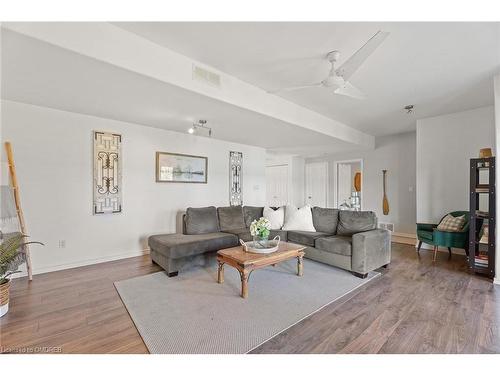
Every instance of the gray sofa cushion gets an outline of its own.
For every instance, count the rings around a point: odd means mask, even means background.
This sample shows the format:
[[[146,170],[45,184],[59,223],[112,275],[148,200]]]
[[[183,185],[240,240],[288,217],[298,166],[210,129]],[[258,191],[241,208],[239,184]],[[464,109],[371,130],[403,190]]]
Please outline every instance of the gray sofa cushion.
[[[150,236],[148,240],[148,244],[151,249],[162,254],[167,258],[176,259],[218,250],[226,248],[233,247],[238,245],[238,237],[232,234],[219,232],[212,233],[193,235],[176,234],[156,235]]]
[[[185,220],[186,228],[186,234],[190,235],[210,233],[217,232],[219,231],[219,225],[217,215],[217,211],[215,207],[211,206],[210,207],[196,208],[189,207],[186,212]]]
[[[227,207],[221,207],[217,208],[217,210],[219,221],[219,227],[221,231],[223,231],[245,227],[245,224],[243,216],[243,211],[242,206],[229,206]]]
[[[313,207],[312,210],[313,225],[318,232],[330,233],[331,234],[336,234],[338,222],[339,210],[337,209],[329,208]]]
[[[245,228],[229,229],[224,231],[224,232],[233,234],[237,236],[238,236],[238,238],[246,242],[248,241],[252,241],[253,238],[250,232],[249,228],[243,227]]]
[[[246,227],[249,228],[251,224],[254,220],[257,220],[263,216],[263,207],[244,206],[243,208],[243,212],[245,224]]]
[[[288,241],[300,244],[307,246],[315,247],[315,241],[319,238],[329,236],[331,235],[328,233],[319,232],[299,231],[288,231]]]
[[[339,221],[337,229],[337,235],[352,235],[356,233],[367,231],[371,230],[376,229],[377,223],[377,219],[375,213],[370,211],[347,211],[341,210],[339,213]]]
[[[316,240],[315,247],[319,250],[331,253],[343,255],[347,256],[351,256],[352,252],[352,237],[346,236],[332,236],[330,237],[326,237],[320,238]]]

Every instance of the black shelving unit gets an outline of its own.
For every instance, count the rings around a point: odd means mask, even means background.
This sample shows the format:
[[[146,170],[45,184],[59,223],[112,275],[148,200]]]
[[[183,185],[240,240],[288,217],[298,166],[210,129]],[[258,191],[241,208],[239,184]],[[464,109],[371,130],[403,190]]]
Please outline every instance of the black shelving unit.
[[[484,274],[492,278],[495,276],[495,254],[496,250],[495,235],[496,207],[495,168],[495,157],[489,158],[479,158],[470,160],[470,211],[469,244],[469,264],[470,270],[476,273]],[[480,198],[487,196],[488,202],[488,211],[480,211]],[[488,236],[482,236],[487,228],[488,232]],[[480,178],[480,174],[484,174],[483,178]]]

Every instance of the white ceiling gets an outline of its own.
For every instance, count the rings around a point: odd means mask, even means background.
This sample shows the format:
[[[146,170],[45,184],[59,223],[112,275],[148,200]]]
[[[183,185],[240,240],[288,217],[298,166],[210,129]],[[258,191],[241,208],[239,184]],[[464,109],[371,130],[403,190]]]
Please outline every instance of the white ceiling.
[[[214,138],[263,147],[274,152],[308,155],[314,155],[345,150],[354,146],[338,139],[241,108],[132,72],[2,28],[2,78],[1,87],[3,99],[16,101],[155,127],[182,132],[186,132],[193,122],[201,118],[208,120],[208,125],[213,128]]]
[[[182,54],[205,63],[236,77],[267,90],[316,82],[327,76],[328,64],[323,58],[328,51],[341,50],[341,64],[369,39],[378,29],[392,33],[352,77],[351,82],[367,94],[367,99],[361,101],[333,94],[322,87],[278,94],[289,100],[372,135],[385,135],[415,130],[415,119],[484,106],[493,104],[492,76],[500,71],[500,23],[354,23],[350,22],[320,23],[182,23],[115,23],[120,27]],[[415,114],[409,116],[401,109],[408,104],[415,104]]]

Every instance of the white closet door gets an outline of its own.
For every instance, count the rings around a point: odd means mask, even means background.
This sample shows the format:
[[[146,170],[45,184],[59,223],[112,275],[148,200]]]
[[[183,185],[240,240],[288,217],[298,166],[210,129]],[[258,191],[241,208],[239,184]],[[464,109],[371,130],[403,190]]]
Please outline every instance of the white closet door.
[[[266,167],[266,203],[268,206],[277,207],[286,205],[288,202],[288,165],[281,165],[279,166],[272,166]]]
[[[312,206],[327,207],[328,176],[328,162],[318,162],[316,163],[310,163],[306,164],[306,195],[305,199],[306,203]]]

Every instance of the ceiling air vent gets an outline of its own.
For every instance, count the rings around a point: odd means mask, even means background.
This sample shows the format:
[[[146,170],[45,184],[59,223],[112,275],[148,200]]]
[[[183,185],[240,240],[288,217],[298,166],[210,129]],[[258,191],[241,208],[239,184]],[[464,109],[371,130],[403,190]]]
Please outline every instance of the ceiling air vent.
[[[192,75],[193,80],[199,81],[215,87],[220,87],[220,75],[193,64]]]

